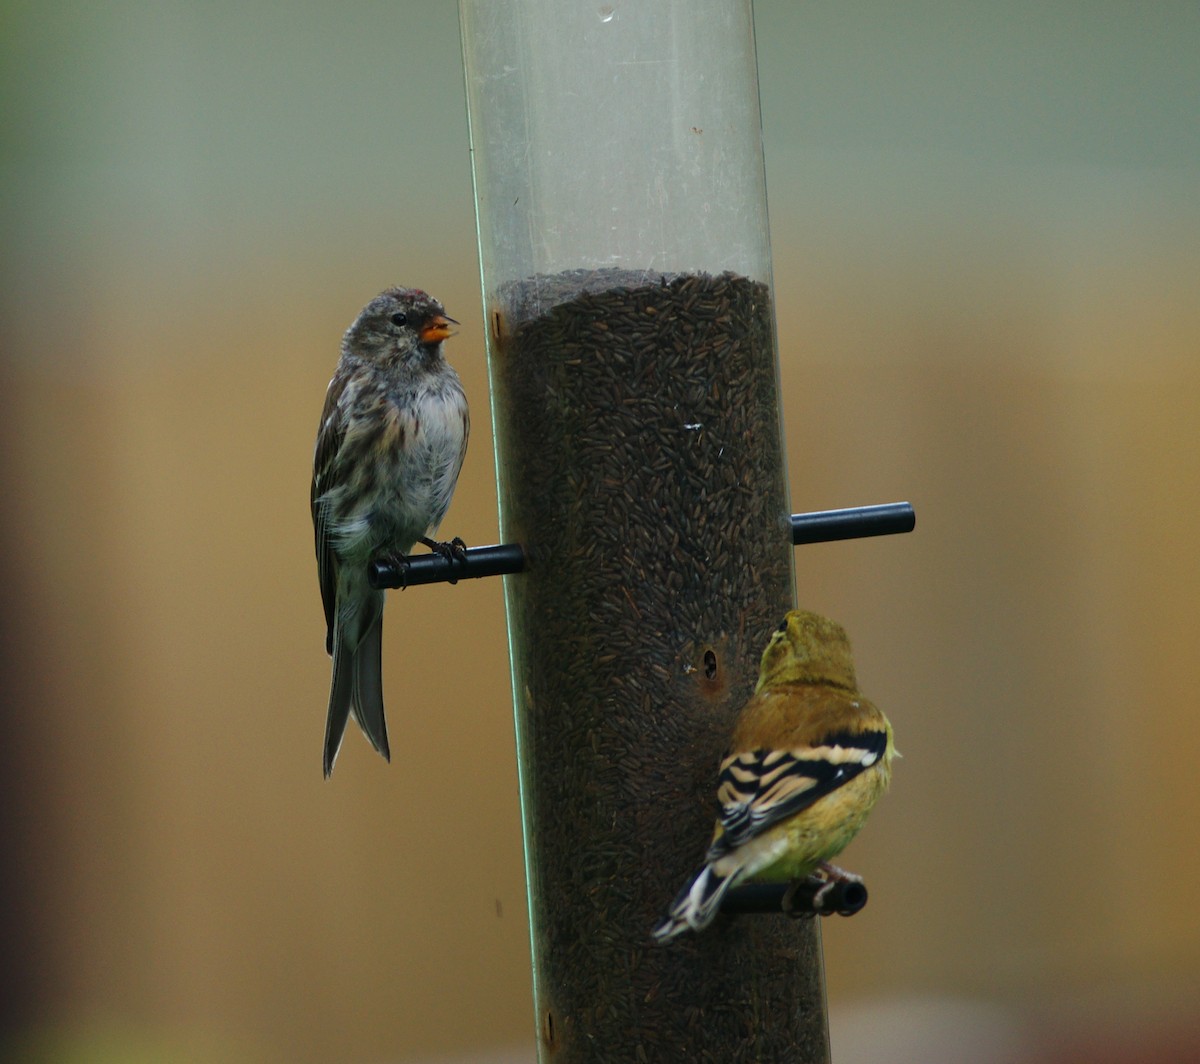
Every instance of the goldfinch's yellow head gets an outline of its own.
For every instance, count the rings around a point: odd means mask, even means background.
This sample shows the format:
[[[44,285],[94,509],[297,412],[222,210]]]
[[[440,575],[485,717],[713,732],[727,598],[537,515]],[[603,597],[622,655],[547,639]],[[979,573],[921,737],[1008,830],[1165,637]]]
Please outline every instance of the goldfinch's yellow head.
[[[756,692],[777,684],[825,683],[854,690],[857,684],[849,640],[843,628],[834,621],[806,610],[793,610],[788,613],[773,635],[762,656]]]

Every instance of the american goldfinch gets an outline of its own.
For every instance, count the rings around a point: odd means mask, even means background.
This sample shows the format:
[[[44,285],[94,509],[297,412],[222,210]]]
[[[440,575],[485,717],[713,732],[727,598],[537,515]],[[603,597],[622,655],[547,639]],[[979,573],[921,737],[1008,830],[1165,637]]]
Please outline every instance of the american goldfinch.
[[[436,300],[418,289],[390,288],[368,303],[345,333],[335,374],[329,384],[316,442],[311,493],[319,577],[327,625],[326,650],[334,657],[324,750],[324,775],[329,777],[351,714],[376,750],[390,760],[382,697],[381,630],[385,593],[368,586],[368,564],[379,555],[404,555],[418,541],[444,554],[463,550],[460,539],[447,544],[430,540],[448,508],[465,455],[469,431],[468,407],[458,376],[442,355],[442,343],[455,323]]]
[[[850,842],[889,783],[894,749],[891,725],[881,711],[859,693],[848,638],[839,624],[813,613],[796,609],[788,613],[763,652],[756,691],[739,713],[729,752],[720,765],[717,794],[720,812],[705,862],[679,893],[665,917],[652,932],[662,942],[688,929],[699,930],[711,923],[727,890],[739,882],[796,882],[815,874],[828,883],[862,880],[828,863]]]

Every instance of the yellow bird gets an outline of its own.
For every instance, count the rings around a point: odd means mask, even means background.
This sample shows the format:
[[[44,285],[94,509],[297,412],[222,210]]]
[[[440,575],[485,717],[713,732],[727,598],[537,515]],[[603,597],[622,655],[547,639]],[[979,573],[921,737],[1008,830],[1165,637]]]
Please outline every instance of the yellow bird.
[[[894,748],[892,728],[883,713],[859,692],[848,638],[840,624],[806,610],[789,611],[763,652],[756,691],[738,715],[729,752],[720,765],[717,794],[721,812],[704,863],[679,893],[664,919],[653,930],[654,937],[663,942],[688,929],[701,930],[712,921],[727,890],[741,882],[790,882],[816,875],[826,883],[815,899],[839,881],[861,882],[861,878],[829,864],[858,833],[872,807],[889,785]]]

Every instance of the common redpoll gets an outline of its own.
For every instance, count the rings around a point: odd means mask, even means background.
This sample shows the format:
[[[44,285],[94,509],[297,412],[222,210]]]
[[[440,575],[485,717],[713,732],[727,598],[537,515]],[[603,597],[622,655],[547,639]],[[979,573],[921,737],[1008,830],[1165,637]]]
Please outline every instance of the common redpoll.
[[[382,697],[381,630],[385,593],[368,586],[368,566],[376,557],[406,555],[417,541],[443,553],[462,550],[461,540],[441,544],[432,539],[448,508],[465,455],[469,431],[468,407],[458,376],[442,355],[442,343],[456,322],[446,316],[441,304],[419,289],[390,288],[368,303],[345,333],[336,370],[328,388],[315,447],[311,502],[320,583],[327,624],[326,648],[333,662],[324,751],[324,775],[329,777],[351,714],[377,751],[390,760]]]

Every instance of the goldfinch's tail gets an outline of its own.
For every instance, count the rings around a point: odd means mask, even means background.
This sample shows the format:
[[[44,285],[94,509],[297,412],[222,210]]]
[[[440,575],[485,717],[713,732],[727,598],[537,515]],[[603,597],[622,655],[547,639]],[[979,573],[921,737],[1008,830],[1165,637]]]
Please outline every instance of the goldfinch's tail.
[[[651,932],[656,941],[665,942],[687,929],[700,930],[708,926],[716,915],[726,891],[733,885],[734,877],[731,873],[723,875],[716,872],[713,864],[706,864],[698,870],[681,891],[670,907],[666,916]]]

